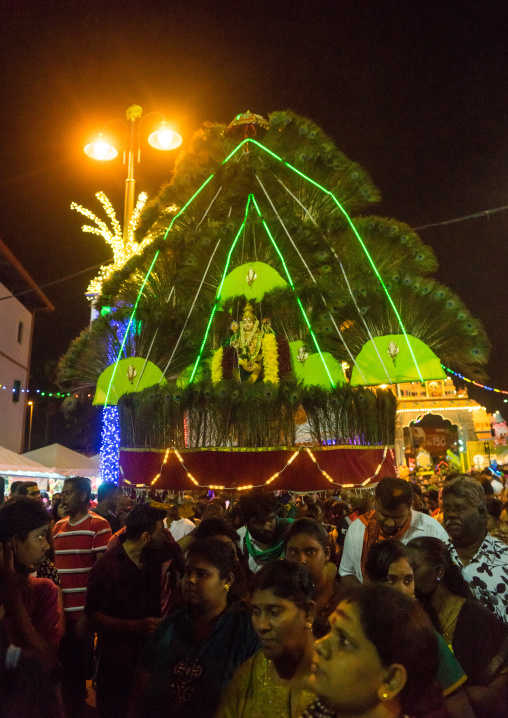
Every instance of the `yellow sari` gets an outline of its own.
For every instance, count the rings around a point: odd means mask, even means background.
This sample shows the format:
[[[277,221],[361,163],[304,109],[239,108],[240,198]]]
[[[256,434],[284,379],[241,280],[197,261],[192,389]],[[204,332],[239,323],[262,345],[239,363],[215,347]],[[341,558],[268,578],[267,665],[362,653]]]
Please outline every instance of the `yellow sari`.
[[[293,718],[301,716],[303,712],[317,697],[312,691],[303,689],[299,692],[298,696],[292,695],[290,686],[274,682],[270,666],[271,661],[264,656],[263,652],[259,651],[242,665],[236,672],[222,697],[220,705],[215,718]]]

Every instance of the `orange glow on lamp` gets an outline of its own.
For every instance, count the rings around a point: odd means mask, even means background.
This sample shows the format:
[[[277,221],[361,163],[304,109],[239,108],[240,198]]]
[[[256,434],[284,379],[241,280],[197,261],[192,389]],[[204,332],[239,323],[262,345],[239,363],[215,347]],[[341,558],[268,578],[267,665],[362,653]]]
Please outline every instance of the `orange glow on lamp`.
[[[115,147],[105,140],[104,141],[102,133],[99,133],[95,141],[86,145],[84,151],[86,155],[93,159],[104,161],[112,160],[117,157],[118,153]]]

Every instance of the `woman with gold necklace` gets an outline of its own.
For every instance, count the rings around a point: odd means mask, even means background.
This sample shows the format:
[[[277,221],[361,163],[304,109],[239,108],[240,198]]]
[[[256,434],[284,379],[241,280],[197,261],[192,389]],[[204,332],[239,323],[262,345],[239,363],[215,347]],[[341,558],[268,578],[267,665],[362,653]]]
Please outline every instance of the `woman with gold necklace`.
[[[282,559],[273,561],[264,566],[255,574],[251,603],[253,626],[261,642],[261,650],[249,659],[237,670],[223,696],[216,718],[299,718],[307,706],[316,699],[316,695],[307,685],[314,649],[312,627],[315,611],[315,593],[310,572],[306,566]]]
[[[506,702],[508,698],[508,675],[506,671],[508,664],[508,627],[493,613],[479,603],[473,596],[458,567],[453,562],[445,544],[437,538],[424,537],[411,540],[406,547],[414,571],[415,593],[450,647],[468,677],[466,688],[469,698],[477,716],[493,717],[506,715]]]
[[[450,716],[433,684],[437,669],[438,650],[436,633],[430,621],[416,601],[401,592],[384,585],[359,585],[346,588],[342,600],[330,618],[331,632],[316,643],[309,684],[319,698],[304,711],[303,718],[421,718],[442,718]]]

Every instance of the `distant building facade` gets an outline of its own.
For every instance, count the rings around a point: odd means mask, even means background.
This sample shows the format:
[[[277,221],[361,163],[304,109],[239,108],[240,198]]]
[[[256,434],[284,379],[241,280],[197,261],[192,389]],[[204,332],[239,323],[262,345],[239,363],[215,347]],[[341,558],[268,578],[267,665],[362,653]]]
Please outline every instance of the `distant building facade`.
[[[492,417],[485,408],[469,397],[466,388],[457,390],[451,378],[443,380],[402,383],[396,386],[397,400],[396,431],[395,447],[398,465],[408,464],[408,454],[415,455],[417,463],[422,463],[423,455],[427,454],[429,466],[433,465],[432,456],[438,449],[444,459],[448,448],[454,448],[458,452],[463,471],[472,466],[480,469],[489,465],[491,453],[494,459],[494,444],[491,433]],[[420,427],[420,421],[427,415],[434,415],[450,422],[451,428]]]
[[[0,239],[0,445],[18,453],[23,452],[24,429],[28,397],[26,391],[29,379],[34,315],[35,311],[53,311],[54,307],[6,245]]]

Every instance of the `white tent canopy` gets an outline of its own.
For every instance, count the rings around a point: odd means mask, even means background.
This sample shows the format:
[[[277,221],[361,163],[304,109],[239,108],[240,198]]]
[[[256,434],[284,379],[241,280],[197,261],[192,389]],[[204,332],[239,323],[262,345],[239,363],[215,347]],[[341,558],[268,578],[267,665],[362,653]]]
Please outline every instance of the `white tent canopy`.
[[[0,447],[0,475],[18,478],[37,479],[59,479],[64,477],[61,474],[29,457],[17,454],[14,452],[3,447]]]
[[[26,453],[22,456],[39,462],[62,476],[79,475],[91,478],[95,478],[99,476],[99,471],[96,462],[81,454],[65,447],[57,443]]]
[[[99,453],[89,457],[89,460],[96,469],[97,473],[98,476],[100,472],[100,468],[101,454]]]

